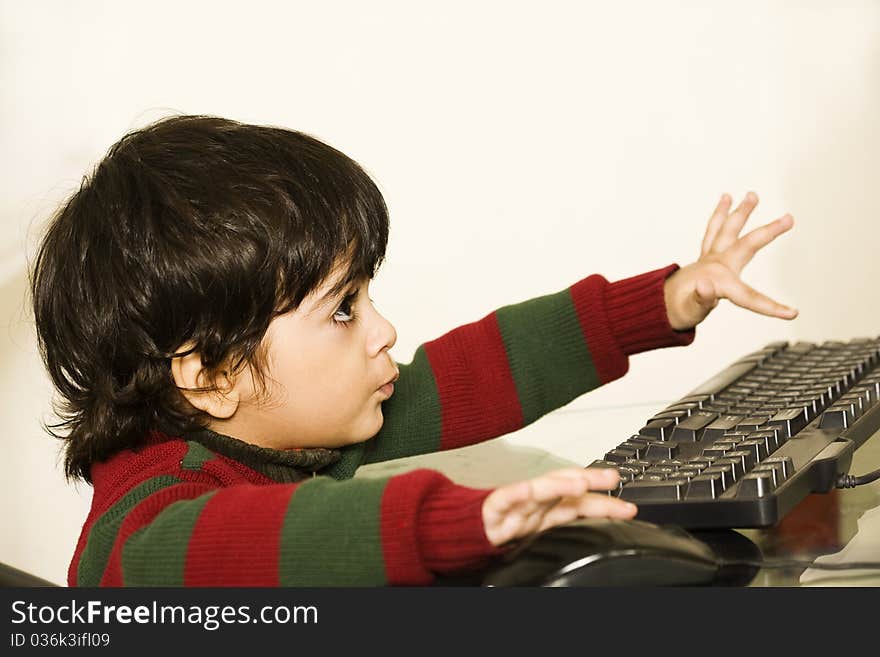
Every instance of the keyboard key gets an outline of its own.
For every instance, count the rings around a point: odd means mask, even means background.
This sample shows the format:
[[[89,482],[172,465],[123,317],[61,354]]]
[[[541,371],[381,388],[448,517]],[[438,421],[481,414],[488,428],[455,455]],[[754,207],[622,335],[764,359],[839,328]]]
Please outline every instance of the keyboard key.
[[[663,419],[671,419],[677,424],[681,419],[689,416],[688,412],[684,410],[676,410],[674,411],[664,411],[655,415],[651,417],[649,421]]]
[[[880,398],[880,381],[870,381],[862,380],[860,383],[861,387],[867,392],[872,403],[878,401]]]
[[[657,461],[656,460],[655,465],[662,466],[670,466],[674,468],[679,468],[683,465],[683,461],[676,459],[661,459]]]
[[[702,456],[715,459],[723,457],[727,452],[735,449],[736,447],[734,443],[730,443],[719,441],[703,449]]]
[[[780,430],[763,430],[761,431],[754,432],[748,436],[748,439],[759,439],[764,441],[768,454],[772,453],[781,446],[785,441],[784,433]]]
[[[639,430],[639,434],[652,439],[664,441],[670,439],[674,429],[677,425],[677,420],[670,418],[658,419],[649,421],[646,425]],[[682,421],[688,421],[687,419]]]
[[[786,423],[778,422],[770,422],[759,430],[762,431],[768,431],[772,430],[777,432],[777,445],[780,446],[786,442],[790,438],[789,427]]]
[[[635,458],[635,450],[618,449],[610,450],[605,456],[605,461],[612,462],[618,464],[622,464],[626,461]]]
[[[806,411],[802,408],[794,408],[781,411],[772,417],[770,421],[774,423],[781,423],[787,427],[787,432],[789,437],[795,436],[808,422]]]
[[[618,445],[617,449],[633,452],[633,454],[631,458],[638,459],[643,457],[647,449],[648,440],[641,441],[631,439]]]
[[[724,491],[723,478],[721,474],[703,474],[690,479],[685,495],[685,499],[714,499],[720,496]]]
[[[677,442],[670,441],[666,442],[655,441],[648,443],[646,455],[645,454],[646,460],[672,459],[678,454],[679,446]]]
[[[654,465],[646,470],[644,474],[647,475],[660,475],[665,478],[669,478],[669,476],[676,472],[676,468],[669,466]]]
[[[877,401],[877,395],[873,387],[867,387],[861,384],[851,389],[848,394],[856,395],[861,398],[863,402],[862,404],[863,410]]]
[[[820,411],[829,405],[832,401],[830,388],[828,386],[824,386],[820,383],[818,383],[809,390],[807,394],[815,400]]]
[[[764,426],[773,416],[769,414],[756,414],[752,416],[744,419],[740,424],[736,426],[736,431],[747,433],[758,430]]]
[[[778,486],[783,481],[782,472],[782,468],[778,464],[774,465],[768,465],[764,463],[761,463],[752,470],[753,473],[765,472],[770,474],[774,488]]]
[[[635,468],[625,465],[621,465],[618,469],[618,473],[620,477],[621,481],[631,481],[643,472],[639,469]]]
[[[723,465],[713,465],[705,469],[701,474],[705,476],[709,476],[711,475],[718,476],[721,484],[722,490],[725,490],[735,483],[735,479],[732,466],[728,464]]]
[[[775,457],[772,456],[764,461],[762,465],[779,466],[781,469],[783,480],[788,479],[794,472],[794,468],[791,456]]]
[[[860,396],[848,392],[839,399],[836,404],[840,406],[847,405],[851,410],[854,419],[858,419],[864,410],[863,402]]]
[[[741,478],[744,473],[743,460],[739,458],[725,456],[724,458],[718,459],[713,462],[713,467],[728,465],[731,467],[730,473],[734,482]]]
[[[725,414],[718,417],[705,427],[702,439],[703,441],[714,440],[724,435],[728,431],[733,429],[746,418],[740,415],[733,415]]]
[[[700,474],[700,471],[696,469],[684,468],[679,468],[675,473],[675,478],[681,478],[686,479],[689,481]]]
[[[736,447],[740,450],[747,451],[751,453],[756,463],[761,461],[766,458],[769,454],[766,441],[761,438],[754,438],[742,442]]]
[[[699,456],[693,457],[684,461],[683,466],[687,468],[698,469],[700,472],[711,465],[710,461]]]
[[[674,411],[682,411],[685,415],[679,417],[679,421],[685,416],[689,417],[692,413],[700,410],[700,405],[696,402],[679,402],[666,408],[665,411],[671,412]]]
[[[740,358],[738,362],[754,362],[761,364],[765,362],[778,352],[778,350],[768,346],[769,347],[754,352]]]
[[[662,481],[635,481],[627,483],[621,491],[620,497],[625,500],[637,503],[648,501],[673,501],[683,499],[684,490],[688,484],[685,479],[669,479]]]
[[[736,449],[738,450],[726,452],[725,459],[736,459],[741,463],[742,467],[741,472],[748,472],[758,462],[754,455],[750,451],[743,449]]]
[[[844,429],[848,427],[853,423],[854,419],[852,412],[851,405],[847,404],[843,404],[839,405],[835,403],[822,414],[819,424],[820,429],[835,429],[839,428]]]
[[[816,417],[819,406],[817,402],[813,399],[802,398],[798,398],[791,401],[789,408],[802,408],[806,413],[807,424]]]
[[[678,442],[695,442],[701,439],[705,427],[712,423],[718,416],[718,414],[704,411],[698,411],[691,414],[689,418],[681,420],[674,428],[671,435],[671,440]]]
[[[711,403],[715,398],[715,394],[703,394],[701,395],[691,395],[684,397],[679,401],[689,403],[697,403],[701,409],[705,404]]]
[[[743,476],[739,484],[736,494],[737,498],[748,497],[763,497],[770,494],[774,488],[771,474],[764,472],[751,472]]]

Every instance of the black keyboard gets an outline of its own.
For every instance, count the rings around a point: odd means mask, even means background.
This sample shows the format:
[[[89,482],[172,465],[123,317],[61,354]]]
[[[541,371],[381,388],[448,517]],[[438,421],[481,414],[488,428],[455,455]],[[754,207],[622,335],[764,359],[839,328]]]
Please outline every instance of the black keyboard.
[[[690,528],[743,528],[772,526],[809,494],[829,492],[834,487],[840,475],[848,472],[854,450],[880,429],[880,338],[861,338],[843,342],[775,342],[738,360],[683,397],[648,419],[640,430],[590,466],[613,467],[621,474],[621,486],[611,493],[639,505],[638,519]]]

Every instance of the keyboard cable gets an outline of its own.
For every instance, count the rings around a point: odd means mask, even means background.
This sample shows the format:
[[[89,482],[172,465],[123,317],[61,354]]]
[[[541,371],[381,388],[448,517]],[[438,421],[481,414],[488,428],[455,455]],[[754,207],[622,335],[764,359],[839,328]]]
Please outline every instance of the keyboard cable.
[[[840,475],[836,483],[836,488],[851,488],[872,482],[880,478],[880,469],[864,475],[858,476],[847,474]]]

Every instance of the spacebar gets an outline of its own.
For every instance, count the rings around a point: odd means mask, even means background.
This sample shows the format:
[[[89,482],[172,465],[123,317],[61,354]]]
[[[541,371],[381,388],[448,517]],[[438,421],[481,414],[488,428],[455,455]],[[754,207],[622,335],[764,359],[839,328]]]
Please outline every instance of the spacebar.
[[[757,362],[743,362],[732,364],[698,387],[684,396],[703,395],[713,395],[719,393],[734,383],[743,376],[756,367]]]

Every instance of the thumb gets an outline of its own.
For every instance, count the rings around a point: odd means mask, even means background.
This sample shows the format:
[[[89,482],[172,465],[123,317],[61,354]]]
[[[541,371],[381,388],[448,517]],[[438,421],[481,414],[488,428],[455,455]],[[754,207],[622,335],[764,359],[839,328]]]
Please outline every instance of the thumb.
[[[718,303],[719,299],[714,285],[712,281],[708,279],[700,279],[696,282],[695,289],[695,297],[697,303],[708,311],[711,311]]]

